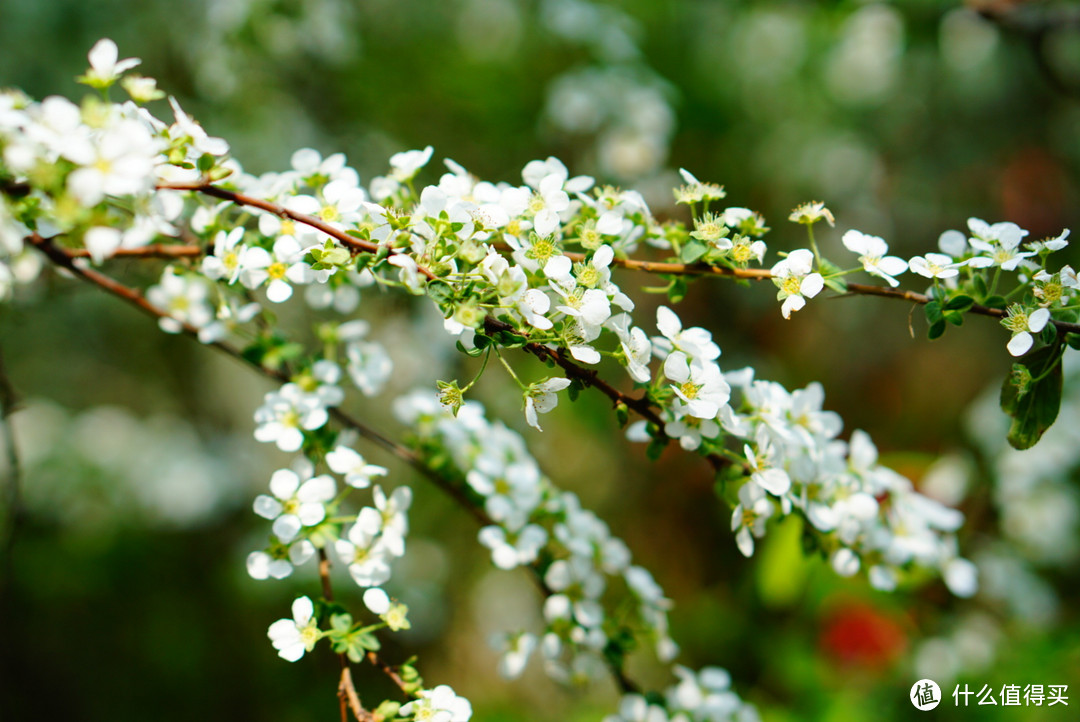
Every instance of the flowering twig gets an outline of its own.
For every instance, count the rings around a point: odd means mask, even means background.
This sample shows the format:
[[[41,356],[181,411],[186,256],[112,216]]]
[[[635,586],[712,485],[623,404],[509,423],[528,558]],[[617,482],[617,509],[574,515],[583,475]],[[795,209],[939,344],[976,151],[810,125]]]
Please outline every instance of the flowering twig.
[[[690,264],[669,262],[658,262],[615,257],[611,263],[622,268],[650,273],[683,276],[716,276],[755,281],[772,280],[772,274],[766,269],[744,269],[715,266],[703,263]],[[907,301],[920,305],[925,305],[933,299],[921,293],[882,286],[850,282],[846,284],[848,295],[868,295]],[[1008,315],[1006,310],[975,304],[968,309],[969,313],[996,318],[1004,318]],[[1051,321],[1060,332],[1080,333],[1080,323],[1053,320]],[[585,254],[568,252],[563,254],[575,262],[583,262],[586,258]]]
[[[484,509],[476,505],[463,490],[432,469],[418,454],[337,408],[330,408],[330,415],[343,426],[352,429],[410,465],[465,508],[483,527],[495,523]],[[46,255],[53,263],[158,319],[169,318],[168,314],[148,301],[141,293],[93,269],[85,267],[49,240],[34,234],[25,240]],[[596,377],[595,373],[578,366],[558,352],[538,344],[529,352],[552,354],[557,363],[584,383],[595,385],[611,398],[634,402],[634,407],[650,415],[645,417],[661,421],[645,400],[627,397]],[[269,368],[245,358],[239,350],[223,342],[215,341],[206,344],[248,365],[263,374],[278,381],[286,382],[290,379],[283,371]],[[629,678],[618,662],[608,660],[609,669],[622,693],[636,692],[640,687]],[[333,599],[329,576],[329,561],[321,548],[319,570],[324,598]],[[367,658],[405,692],[404,682],[392,667],[370,652]],[[351,676],[346,666],[342,673],[339,695],[344,694],[342,705],[348,700],[348,691],[351,687]],[[530,567],[541,592],[546,596],[553,595],[534,564]],[[187,323],[180,323],[181,333],[193,338],[198,338],[198,329]],[[372,718],[356,715],[363,722],[368,722]]]
[[[357,252],[379,252],[380,245],[357,238],[315,217],[294,211],[275,203],[243,194],[206,183],[159,183],[155,188],[163,190],[192,191],[231,202],[238,205],[253,207],[298,222],[316,229],[336,239],[346,247]],[[426,267],[418,265],[416,270],[430,280],[435,280],[436,276]],[[391,249],[390,256],[400,253]]]
[[[348,712],[351,710],[356,719],[362,722],[371,722],[373,715],[362,707],[353,683],[348,659],[346,653],[342,652],[338,654],[341,667],[341,674],[338,689],[338,695],[340,704],[341,722],[348,722]],[[330,573],[330,563],[324,548],[318,548],[318,570],[324,599],[328,602],[332,602],[334,598]]]

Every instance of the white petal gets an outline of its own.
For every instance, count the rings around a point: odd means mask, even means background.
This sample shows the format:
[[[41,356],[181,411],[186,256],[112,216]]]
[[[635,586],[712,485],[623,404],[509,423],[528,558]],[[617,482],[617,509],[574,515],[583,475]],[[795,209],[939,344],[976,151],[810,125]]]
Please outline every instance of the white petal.
[[[1033,337],[1028,332],[1022,332],[1012,337],[1007,345],[1007,349],[1011,355],[1016,357],[1024,355],[1032,346],[1034,341]]]
[[[1028,316],[1028,327],[1031,332],[1038,333],[1046,326],[1050,319],[1050,311],[1046,308],[1039,308]]]
[[[380,588],[374,587],[366,590],[363,595],[363,602],[372,613],[379,615],[386,613],[390,608],[391,604],[388,595]]]

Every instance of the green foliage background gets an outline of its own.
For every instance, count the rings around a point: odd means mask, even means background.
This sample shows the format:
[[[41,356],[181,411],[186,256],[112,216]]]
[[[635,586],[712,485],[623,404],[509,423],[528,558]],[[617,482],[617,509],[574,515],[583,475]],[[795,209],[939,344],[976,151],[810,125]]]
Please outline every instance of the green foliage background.
[[[931,251],[941,230],[963,227],[967,216],[1015,221],[1039,238],[1078,224],[1080,29],[1054,22],[1057,3],[1009,3],[1002,23],[981,20],[954,2],[630,2],[600,6],[619,13],[638,53],[592,26],[576,40],[551,30],[550,4],[515,0],[310,0],[102,0],[0,0],[0,81],[36,96],[82,94],[73,82],[93,41],[110,36],[212,133],[229,139],[236,157],[253,173],[283,168],[296,147],[345,152],[365,179],[383,171],[390,152],[429,145],[487,179],[517,181],[525,161],[555,154],[577,171],[606,176],[592,135],[561,130],[546,109],[550,83],[576,68],[607,69],[659,90],[675,115],[666,170],[639,179],[660,215],[681,215],[665,195],[679,166],[728,187],[728,202],[761,210],[770,222],[773,252],[806,244],[785,216],[803,200],[825,200],[840,222],[821,239],[826,253],[841,258],[840,234],[849,226],[884,237],[901,256]],[[214,483],[224,486],[207,513],[181,523],[131,510],[105,464],[91,465],[66,433],[54,438],[24,481],[27,498],[55,500],[26,506],[4,574],[0,719],[331,719],[336,714],[334,658],[320,653],[291,666],[275,658],[264,634],[295,594],[315,591],[310,574],[279,584],[249,580],[242,561],[264,532],[249,503],[282,459],[251,440],[251,411],[268,385],[94,292],[57,281],[0,314],[0,341],[10,378],[24,399],[56,402],[67,421],[102,403],[125,407],[136,427],[178,417],[192,423],[195,450],[215,460]],[[946,634],[966,608],[936,583],[890,595],[872,592],[863,581],[838,581],[818,559],[804,560],[794,520],[773,531],[759,556],[748,562],[737,553],[705,465],[671,452],[655,465],[625,443],[601,400],[587,393],[572,407],[565,402],[531,443],[549,475],[598,510],[677,602],[672,620],[689,666],[724,665],[767,720],[899,720],[917,714],[907,701],[911,653],[923,637]],[[788,323],[780,318],[771,288],[698,283],[685,301],[683,318],[711,329],[731,369],[754,363],[760,375],[796,387],[822,380],[829,407],[872,434],[890,463],[917,479],[939,453],[967,447],[963,410],[1009,369],[1004,331],[977,318],[930,344],[919,313],[891,300],[863,298],[816,301]],[[483,637],[486,617],[532,614],[528,581],[493,575],[468,518],[400,467],[393,471],[418,489],[409,556],[395,591],[411,605],[418,628],[386,650],[391,659],[418,653],[428,681],[449,683],[475,703],[476,719],[595,720],[614,709],[614,691],[603,683],[582,694],[557,691],[534,670],[520,682],[501,684]],[[1003,635],[989,667],[960,675],[969,684],[1064,683],[1080,695],[1080,623],[1076,611],[1078,576],[1074,563],[1047,572],[1064,610],[1052,626],[1033,626],[1001,609],[987,609]],[[397,389],[462,372],[464,360],[408,344],[422,311],[392,298],[372,297],[360,309],[380,327],[400,368]],[[986,464],[978,462],[962,545],[998,533]],[[492,374],[480,394],[491,409],[523,428],[517,404]],[[1058,708],[995,710],[1002,719],[1070,719]],[[378,676],[361,671],[364,700],[393,693]],[[396,429],[382,400],[357,408],[362,415]],[[980,709],[955,710],[948,699],[936,712],[943,719],[981,719]],[[636,671],[659,686],[667,685],[644,660]],[[641,296],[643,322],[656,299]],[[421,179],[438,179],[436,162]],[[1048,28],[1037,43],[1030,28]]]

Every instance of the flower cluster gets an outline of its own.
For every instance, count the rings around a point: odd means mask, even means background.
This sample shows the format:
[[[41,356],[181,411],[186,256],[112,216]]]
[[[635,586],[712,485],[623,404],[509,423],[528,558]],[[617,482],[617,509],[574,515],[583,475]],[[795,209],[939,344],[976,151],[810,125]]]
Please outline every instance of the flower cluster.
[[[651,700],[640,694],[628,694],[622,698],[618,713],[604,718],[604,722],[758,722],[760,717],[755,707],[743,701],[731,688],[731,676],[726,670],[716,667],[706,667],[697,672],[683,666],[676,666],[673,670],[679,681],[667,689],[661,701]]]
[[[529,565],[542,580],[548,595],[543,610],[546,626],[540,633],[519,629],[508,635],[500,670],[509,677],[519,675],[533,650],[539,648],[549,675],[562,680],[587,678],[604,669],[602,653],[617,648],[627,630],[652,637],[658,657],[669,662],[678,650],[668,634],[667,611],[671,604],[646,568],[632,564],[630,551],[593,512],[582,508],[576,494],[559,490],[541,472],[520,435],[498,422],[487,421],[481,404],[468,401],[455,416],[440,406],[431,393],[419,391],[399,398],[394,405],[398,418],[416,431],[418,447],[429,457],[449,455],[452,465],[440,471],[454,475],[484,500],[484,507],[493,522],[479,531],[479,541],[490,550],[493,563],[502,570]],[[625,590],[621,598],[610,593],[615,586]]]

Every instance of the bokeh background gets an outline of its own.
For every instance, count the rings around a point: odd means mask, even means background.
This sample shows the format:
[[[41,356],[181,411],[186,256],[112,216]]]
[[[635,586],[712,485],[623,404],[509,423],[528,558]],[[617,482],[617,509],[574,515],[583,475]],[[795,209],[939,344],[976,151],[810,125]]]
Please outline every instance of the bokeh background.
[[[526,161],[556,154],[576,173],[643,190],[658,217],[685,217],[669,195],[679,166],[728,188],[728,203],[764,212],[772,251],[806,245],[786,214],[803,200],[826,200],[839,222],[819,237],[826,255],[845,258],[838,238],[851,227],[886,238],[900,256],[932,251],[939,234],[971,217],[1018,222],[1037,239],[1076,225],[1080,158],[1080,21],[1074,4],[1005,0],[872,2],[417,0],[0,0],[0,85],[77,98],[87,49],[110,36],[214,135],[224,136],[249,172],[282,169],[299,146],[346,153],[365,179],[384,172],[391,152],[434,144],[436,159],[421,180],[435,182],[445,156],[487,179],[517,182]],[[975,600],[956,601],[939,581],[885,595],[860,580],[838,580],[819,560],[802,557],[797,521],[776,527],[750,562],[737,553],[706,465],[672,452],[653,465],[624,441],[604,403],[592,395],[560,406],[530,442],[549,476],[601,513],[675,600],[672,623],[688,666],[724,665],[767,720],[900,720],[919,714],[906,700],[911,683],[928,675],[950,692],[955,684],[1070,684],[1070,708],[937,708],[939,719],[1071,719],[1080,700],[1080,494],[1080,393],[1067,400],[1059,423],[1037,448],[1022,454],[1007,452],[995,391],[1009,366],[1004,329],[977,317],[930,343],[919,310],[882,298],[817,299],[788,323],[781,320],[771,288],[704,282],[692,286],[682,317],[712,330],[730,370],[748,364],[793,388],[821,380],[829,408],[873,435],[887,461],[969,516],[960,545],[980,566],[983,588]],[[336,659],[320,653],[291,666],[274,656],[264,632],[295,596],[316,590],[311,573],[275,584],[248,579],[243,557],[263,544],[266,524],[250,513],[251,500],[286,457],[253,441],[251,412],[270,385],[201,347],[157,332],[152,321],[93,291],[55,278],[24,289],[0,313],[0,351],[23,407],[14,420],[24,476],[17,514],[5,492],[5,519],[19,522],[3,556],[0,719],[333,719]],[[417,491],[408,553],[390,588],[410,605],[415,627],[386,650],[390,659],[419,654],[424,675],[469,697],[482,720],[588,720],[615,710],[615,691],[607,682],[568,693],[532,669],[519,682],[500,683],[486,637],[537,617],[538,601],[527,577],[492,570],[469,519],[410,472],[371,450]],[[391,391],[354,409],[385,429],[398,430],[387,409],[393,393],[470,372],[470,361],[416,340],[439,338],[438,319],[422,306],[369,293],[357,313],[372,320],[397,364]],[[491,373],[477,394],[493,413],[524,429],[516,397]],[[359,674],[365,700],[393,693],[376,675]],[[661,688],[668,684],[645,659],[635,671]],[[657,298],[638,294],[643,321]],[[650,279],[622,276],[624,288],[648,285]],[[146,270],[117,266],[133,280]]]

